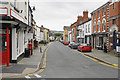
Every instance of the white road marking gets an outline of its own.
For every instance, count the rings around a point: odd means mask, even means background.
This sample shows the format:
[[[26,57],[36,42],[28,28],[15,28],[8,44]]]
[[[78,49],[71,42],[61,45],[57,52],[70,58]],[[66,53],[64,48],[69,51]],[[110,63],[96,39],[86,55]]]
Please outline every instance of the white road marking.
[[[29,76],[25,76],[25,78],[30,79],[30,77]]]
[[[41,76],[37,74],[33,74],[38,78],[41,78]]]

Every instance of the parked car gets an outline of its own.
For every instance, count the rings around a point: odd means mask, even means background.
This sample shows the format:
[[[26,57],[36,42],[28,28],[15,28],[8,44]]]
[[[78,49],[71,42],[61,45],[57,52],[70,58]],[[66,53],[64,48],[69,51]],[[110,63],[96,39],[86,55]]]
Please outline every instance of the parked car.
[[[72,49],[77,49],[80,44],[81,43],[73,43],[71,46]]]
[[[69,45],[70,49],[73,43],[74,45],[74,42],[70,42]]]
[[[68,41],[64,41],[64,45],[69,45],[70,42]]]
[[[92,49],[90,45],[85,43],[78,46],[78,51],[82,51],[80,52],[85,51],[90,51],[90,53]]]

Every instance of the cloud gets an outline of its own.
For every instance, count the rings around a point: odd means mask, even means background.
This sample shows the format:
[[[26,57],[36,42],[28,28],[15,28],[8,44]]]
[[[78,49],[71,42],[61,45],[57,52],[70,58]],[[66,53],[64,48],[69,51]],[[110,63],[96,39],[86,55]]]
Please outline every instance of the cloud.
[[[77,16],[79,15],[83,15],[83,11],[86,10],[90,11],[89,12],[89,13],[91,12],[102,5],[103,4],[104,4],[106,0],[102,1],[104,0],[88,0],[90,1],[86,0],[32,0],[31,5],[31,6],[35,6],[36,7],[36,11],[32,12],[34,13],[34,18],[37,23],[38,26],[44,25],[45,27],[50,29],[51,30],[63,30],[63,26],[69,26],[77,20]],[[90,14],[89,15],[90,18]]]

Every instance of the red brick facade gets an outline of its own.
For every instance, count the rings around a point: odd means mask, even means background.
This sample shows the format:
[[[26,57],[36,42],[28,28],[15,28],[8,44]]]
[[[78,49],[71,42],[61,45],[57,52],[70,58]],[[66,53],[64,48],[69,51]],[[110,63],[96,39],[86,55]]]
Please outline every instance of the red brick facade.
[[[71,36],[72,39],[71,39],[73,42],[77,43],[77,26],[82,23],[88,21],[89,18],[88,18],[88,11],[83,11],[83,17],[82,16],[79,16],[77,17],[77,21],[71,25],[71,34],[72,36]],[[74,31],[73,30],[74,29]],[[74,36],[73,35],[74,34]],[[73,32],[74,32],[74,33]]]
[[[118,31],[116,32],[118,36],[116,37],[119,38],[120,38],[120,34],[118,34],[120,31],[120,1],[114,3],[110,3],[112,4],[109,6],[109,28],[110,28],[115,24],[118,29]],[[113,34],[114,36],[113,31],[115,30],[111,31],[112,32],[108,31],[110,32],[109,39],[109,43],[110,47],[109,45],[109,51],[113,50],[113,45],[114,47],[113,42],[114,44],[113,39]],[[113,29],[113,28],[112,27],[112,29]]]
[[[90,14],[92,14],[92,25],[93,39],[93,46],[92,44],[93,48],[96,48],[102,50],[104,49],[104,44],[107,43],[107,35],[108,27],[107,29],[108,23],[107,24],[108,18],[109,15],[108,14],[109,3],[111,2],[109,2],[105,3],[105,4],[101,6]]]

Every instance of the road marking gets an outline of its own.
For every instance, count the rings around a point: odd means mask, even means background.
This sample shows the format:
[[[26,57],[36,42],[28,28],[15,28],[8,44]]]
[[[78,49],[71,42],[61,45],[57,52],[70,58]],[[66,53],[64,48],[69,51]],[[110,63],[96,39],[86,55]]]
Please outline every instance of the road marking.
[[[34,74],[34,76],[38,77],[36,78],[41,78],[41,76],[37,74]]]
[[[37,72],[35,72],[31,74],[25,74],[28,76],[23,75],[12,77],[8,77],[11,78],[17,78],[24,77],[28,79],[30,79],[29,75],[30,76],[31,76],[35,74],[37,74],[43,72],[45,68],[46,66],[46,61],[47,55],[46,57],[47,53],[49,46],[48,46],[45,51],[44,59],[43,63],[44,61],[43,67],[44,69],[41,69]],[[52,42],[52,44],[53,44],[53,43]]]
[[[94,61],[104,65],[107,66],[118,69],[120,69],[120,67],[117,66],[117,64],[114,64],[110,65],[99,61],[86,55],[82,54],[84,56]]]
[[[25,76],[25,78],[30,79],[30,77],[29,76]]]

